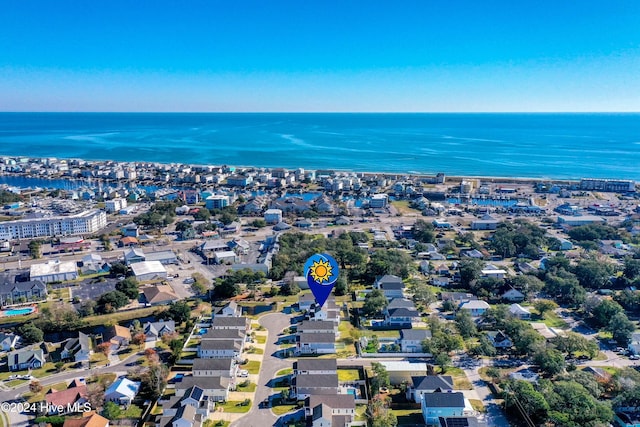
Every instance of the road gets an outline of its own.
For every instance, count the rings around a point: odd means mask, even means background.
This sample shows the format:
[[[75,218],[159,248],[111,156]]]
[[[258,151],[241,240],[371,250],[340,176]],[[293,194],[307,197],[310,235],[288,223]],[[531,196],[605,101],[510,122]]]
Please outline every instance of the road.
[[[259,323],[268,330],[268,336],[266,346],[260,372],[257,390],[255,396],[255,400],[250,411],[239,419],[235,420],[230,427],[260,427],[276,425],[278,418],[269,408],[260,408],[258,404],[272,395],[271,388],[267,385],[271,379],[275,377],[277,372],[284,369],[293,367],[291,359],[282,359],[274,356],[280,347],[276,343],[278,339],[278,334],[285,328],[290,327],[290,317],[281,313],[273,313],[261,317]]]
[[[38,380],[43,387],[47,386],[65,381],[69,381],[75,378],[83,377],[87,378],[95,375],[107,373],[113,373],[118,376],[126,374],[126,364],[135,361],[142,356],[142,352],[135,353],[116,364],[90,369],[76,369],[66,371],[43,378]],[[0,391],[0,402],[12,401],[21,398],[25,393],[29,391],[29,381],[23,384],[8,390]],[[7,412],[10,427],[19,426],[28,426],[30,417],[25,413]]]

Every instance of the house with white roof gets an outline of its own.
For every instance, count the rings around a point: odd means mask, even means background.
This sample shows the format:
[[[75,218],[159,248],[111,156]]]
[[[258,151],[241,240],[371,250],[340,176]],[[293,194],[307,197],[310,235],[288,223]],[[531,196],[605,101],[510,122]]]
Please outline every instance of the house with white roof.
[[[140,282],[160,278],[166,279],[168,276],[167,270],[160,261],[144,261],[131,264],[131,268],[136,280]]]
[[[76,261],[69,261],[51,260],[44,263],[31,265],[30,270],[30,280],[34,281],[39,280],[45,283],[75,280],[78,276]]]
[[[520,304],[514,303],[509,308],[509,313],[522,320],[526,320],[530,319],[531,315],[531,313],[528,309],[521,306]]]
[[[124,377],[120,377],[108,387],[104,394],[104,398],[105,402],[113,402],[119,404],[117,405],[129,406],[139,391],[141,383],[132,381]]]
[[[525,299],[525,295],[521,292],[513,288],[512,288],[502,294],[502,299],[511,302],[521,302]]]

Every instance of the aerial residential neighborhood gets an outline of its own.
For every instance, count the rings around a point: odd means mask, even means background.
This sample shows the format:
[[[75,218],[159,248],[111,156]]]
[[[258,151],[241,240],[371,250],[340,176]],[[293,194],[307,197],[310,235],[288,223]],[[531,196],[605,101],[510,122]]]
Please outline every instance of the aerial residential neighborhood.
[[[640,308],[640,207],[634,183],[614,180],[540,181],[483,179],[254,168],[244,168],[3,157],[0,163],[1,176],[19,178],[45,177],[68,188],[33,188],[4,184],[1,190],[0,263],[0,399],[16,410],[2,412],[1,424],[181,426],[445,426],[638,425],[639,408]],[[307,257],[324,251],[340,264],[340,276],[329,299],[320,306],[312,295],[302,270]]]

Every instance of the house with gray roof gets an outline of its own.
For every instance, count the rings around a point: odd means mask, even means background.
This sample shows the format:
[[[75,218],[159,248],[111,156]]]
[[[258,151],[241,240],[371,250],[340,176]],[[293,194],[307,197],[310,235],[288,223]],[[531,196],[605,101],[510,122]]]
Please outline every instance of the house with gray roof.
[[[422,329],[404,329],[400,331],[400,338],[398,341],[401,348],[401,352],[406,353],[422,353],[422,342],[427,339],[431,339],[432,334],[430,330]]]
[[[312,395],[334,395],[338,394],[338,378],[337,374],[333,375],[320,375],[310,374],[308,375],[298,375],[293,377],[291,387],[293,397],[294,395],[299,400],[303,400]]]
[[[296,348],[295,352],[298,354],[329,354],[336,353],[335,341],[336,337],[334,332],[319,332],[317,333],[298,333],[296,336]]]
[[[421,407],[424,420],[426,425],[430,427],[435,427],[439,426],[439,417],[458,417],[470,415],[474,415],[473,409],[468,399],[465,398],[463,392],[440,392],[436,391],[432,393],[426,393],[422,395],[422,400]]]
[[[155,341],[160,338],[166,334],[175,332],[175,322],[172,320],[162,320],[164,321],[152,322],[148,322],[144,325],[143,330],[146,337],[146,341],[149,342]]]
[[[421,403],[423,394],[432,393],[437,391],[442,392],[452,392],[454,388],[453,378],[448,375],[429,375],[427,376],[415,376],[411,377],[411,382],[407,390],[407,398],[417,403]]]
[[[72,360],[75,362],[88,362],[91,354],[93,354],[92,345],[90,337],[82,332],[78,332],[78,337],[70,338],[64,341],[60,353],[60,360]]]
[[[216,376],[231,377],[235,376],[237,366],[234,360],[230,358],[197,358],[193,360],[192,372],[194,377],[205,377]]]
[[[337,359],[300,358],[293,365],[294,375],[328,375],[337,374]]]
[[[203,394],[209,398],[209,400],[216,402],[227,401],[229,396],[229,390],[230,380],[228,377],[218,376],[206,377],[184,376],[182,380],[175,385],[176,392],[176,396],[183,397],[191,387],[196,386],[203,390]]]
[[[43,349],[37,346],[20,349],[8,353],[7,358],[7,363],[10,371],[16,371],[41,368],[45,363],[45,355]]]

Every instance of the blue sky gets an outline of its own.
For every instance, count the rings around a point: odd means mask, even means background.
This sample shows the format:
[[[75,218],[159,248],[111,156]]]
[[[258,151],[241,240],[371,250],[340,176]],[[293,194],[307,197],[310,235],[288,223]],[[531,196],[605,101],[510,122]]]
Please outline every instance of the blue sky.
[[[532,2],[479,0],[357,1],[332,0],[186,1],[145,0],[127,1],[3,0],[0,15],[0,111],[423,111],[427,112],[536,111],[640,111],[640,1],[545,0]]]

